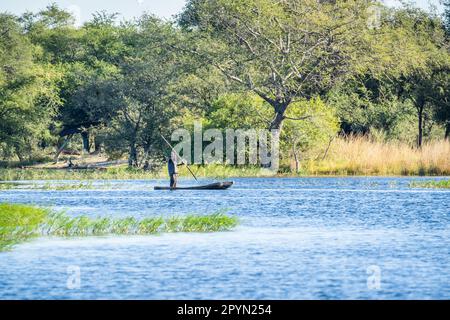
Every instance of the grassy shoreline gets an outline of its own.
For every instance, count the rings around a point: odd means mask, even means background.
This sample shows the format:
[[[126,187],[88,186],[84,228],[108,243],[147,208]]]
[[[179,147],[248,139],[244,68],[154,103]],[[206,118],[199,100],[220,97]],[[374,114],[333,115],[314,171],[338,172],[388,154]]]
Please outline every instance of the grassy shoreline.
[[[450,140],[433,141],[425,144],[419,149],[405,143],[395,142],[378,142],[362,136],[352,136],[345,138],[337,138],[326,152],[318,150],[306,157],[301,156],[299,172],[295,172],[291,170],[292,163],[288,163],[288,159],[281,159],[281,166],[279,172],[275,174],[267,169],[256,166],[237,166],[213,164],[207,165],[192,165],[191,169],[198,177],[205,178],[258,177],[296,177],[319,176],[450,176]],[[0,181],[29,180],[102,180],[149,179],[168,179],[166,168],[164,164],[159,171],[153,172],[139,169],[116,166],[103,169],[43,169],[38,167],[26,168],[0,168]],[[183,165],[180,169],[180,177],[192,177]]]
[[[367,176],[385,176],[389,177],[402,176],[450,176],[450,172],[446,171],[420,168],[416,170],[385,171],[381,172],[368,170],[349,170],[344,168],[331,170],[317,167],[313,170],[305,170],[297,173],[293,172],[279,172],[275,174],[271,174],[264,170],[258,168],[248,167],[239,168],[233,167],[225,170],[222,166],[213,165],[209,168],[193,166],[191,167],[198,178],[214,178],[218,179],[233,178],[268,178],[272,177],[277,178],[304,177],[344,177]],[[76,181],[95,180],[136,180],[159,179],[168,179],[168,175],[164,172],[151,172],[137,169],[119,168],[114,168],[100,171],[92,170],[66,170],[32,169],[0,169],[0,181],[50,180],[72,180]],[[190,179],[191,175],[187,170],[182,168],[180,171],[180,177]],[[0,184],[0,190],[4,189]]]
[[[0,203],[0,252],[11,248],[17,244],[41,236],[79,237],[84,236],[127,235],[148,235],[164,233],[187,232],[218,232],[231,230],[239,223],[236,216],[228,216],[221,212],[207,215],[196,215],[192,214],[184,216],[158,217],[139,219],[132,217],[114,219],[107,217],[92,218],[87,216],[72,217],[62,212],[54,212],[49,209],[18,204]]]

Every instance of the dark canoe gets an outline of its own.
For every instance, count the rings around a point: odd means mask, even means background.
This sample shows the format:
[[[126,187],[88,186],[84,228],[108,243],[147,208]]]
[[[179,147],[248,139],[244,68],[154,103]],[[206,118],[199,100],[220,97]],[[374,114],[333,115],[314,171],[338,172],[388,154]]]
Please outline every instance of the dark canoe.
[[[157,186],[154,187],[154,190],[223,190],[227,189],[233,185],[233,182],[216,182],[218,183],[214,183],[206,185],[201,186],[183,187],[178,187],[174,188]]]

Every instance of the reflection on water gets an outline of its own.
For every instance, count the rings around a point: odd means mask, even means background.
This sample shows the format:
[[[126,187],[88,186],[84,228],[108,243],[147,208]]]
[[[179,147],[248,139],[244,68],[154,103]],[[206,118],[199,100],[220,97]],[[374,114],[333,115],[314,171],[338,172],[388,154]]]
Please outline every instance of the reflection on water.
[[[0,298],[7,299],[61,298],[66,299],[86,298],[195,299],[344,299],[387,298],[391,299],[450,298],[450,190],[410,189],[408,184],[413,178],[315,178],[259,179],[235,179],[235,186],[225,191],[152,191],[153,187],[167,182],[157,180],[131,181],[96,182],[93,190],[54,191],[25,189],[0,191],[0,202],[28,203],[53,207],[73,215],[112,216],[116,217],[131,216],[139,217],[196,213],[209,213],[228,208],[230,213],[239,216],[241,223],[235,231],[210,234],[167,234],[155,236],[98,237],[71,239],[43,238],[18,246],[11,252],[0,253]],[[80,287],[73,289],[67,288],[71,265],[80,267]],[[380,289],[369,289],[368,282],[373,275],[369,266],[378,266],[380,271]],[[186,185],[196,183],[189,180],[180,182]]]

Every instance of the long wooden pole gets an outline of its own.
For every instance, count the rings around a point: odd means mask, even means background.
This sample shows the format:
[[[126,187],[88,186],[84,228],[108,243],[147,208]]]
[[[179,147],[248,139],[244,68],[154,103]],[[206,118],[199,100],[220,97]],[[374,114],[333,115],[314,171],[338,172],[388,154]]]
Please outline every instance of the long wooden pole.
[[[162,134],[160,134],[162,138],[175,153],[181,160],[182,158],[172,146],[166,139]],[[192,175],[197,182],[198,182],[198,180],[194,173],[192,171],[189,167],[189,166],[185,161],[185,164],[188,170]]]

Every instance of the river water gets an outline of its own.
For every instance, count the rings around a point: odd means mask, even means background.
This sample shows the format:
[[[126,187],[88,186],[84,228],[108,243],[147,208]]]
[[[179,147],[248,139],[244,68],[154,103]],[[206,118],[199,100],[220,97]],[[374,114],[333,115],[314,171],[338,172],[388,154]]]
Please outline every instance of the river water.
[[[43,237],[16,246],[11,252],[0,252],[0,299],[411,299],[450,299],[450,190],[410,188],[409,182],[428,178],[403,178],[357,177],[353,178],[253,178],[234,179],[235,185],[227,191],[153,191],[153,186],[168,183],[156,180],[94,182],[95,190],[50,191],[25,189],[0,191],[0,202],[24,203],[50,207],[75,215],[122,217],[172,216],[192,213],[207,214],[223,210],[240,218],[240,225],[232,231],[217,233],[187,233],[144,236],[121,236],[74,238]],[[191,185],[196,181],[182,180],[178,184]]]

